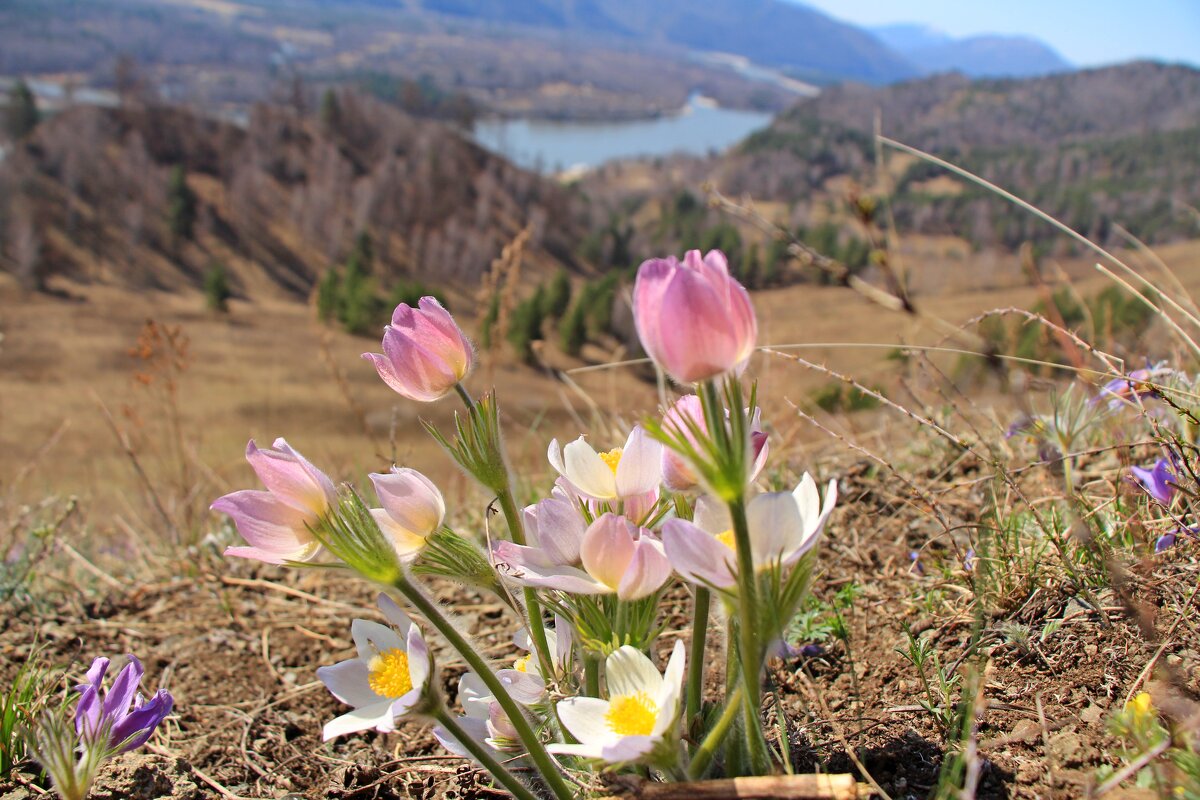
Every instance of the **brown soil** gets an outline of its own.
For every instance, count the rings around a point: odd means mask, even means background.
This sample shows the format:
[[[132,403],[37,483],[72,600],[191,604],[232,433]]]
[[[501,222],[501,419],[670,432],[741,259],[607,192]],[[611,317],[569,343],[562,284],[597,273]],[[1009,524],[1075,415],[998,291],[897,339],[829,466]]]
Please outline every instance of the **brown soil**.
[[[148,686],[166,685],[176,696],[176,712],[150,747],[110,765],[96,798],[305,797],[314,798],[495,797],[477,772],[441,751],[422,726],[410,723],[388,736],[369,733],[322,744],[320,726],[341,708],[314,678],[314,668],[348,656],[350,618],[377,618],[371,588],[344,576],[290,571],[224,561],[209,550],[196,553],[189,575],[59,599],[52,608],[29,608],[3,619],[0,640],[6,674],[24,660],[35,637],[76,674],[97,654],[139,653],[146,662]],[[850,464],[843,472],[843,500],[829,527],[813,591],[823,598],[854,580],[865,592],[847,613],[849,647],[828,644],[820,655],[776,661],[772,676],[786,714],[795,768],[801,771],[856,771],[850,752],[892,798],[929,797],[947,750],[947,738],[919,703],[923,696],[916,672],[898,653],[906,628],[932,639],[945,665],[966,658],[974,621],[958,598],[930,611],[914,600],[950,583],[913,572],[909,552],[925,547],[923,558],[932,559],[928,516],[896,501],[887,483]],[[1112,627],[1077,598],[1044,586],[1008,615],[1038,631],[1049,619],[1065,620],[1047,643],[1024,654],[996,634],[989,619],[979,647],[988,665],[977,731],[981,798],[1083,797],[1099,766],[1115,763],[1105,720],[1121,705],[1155,651],[1112,594],[1103,599]],[[1184,692],[1200,695],[1195,622],[1176,618],[1200,572],[1195,545],[1185,544],[1131,569],[1128,590],[1157,637],[1178,626],[1160,657],[1164,665],[1183,663],[1176,675]],[[509,658],[512,623],[497,603],[443,585],[440,593],[489,657]],[[460,668],[439,652],[446,688],[452,698]],[[671,630],[684,629],[688,605],[683,597],[671,610]],[[721,665],[720,642],[714,642],[711,663]],[[4,798],[28,797],[16,786]]]

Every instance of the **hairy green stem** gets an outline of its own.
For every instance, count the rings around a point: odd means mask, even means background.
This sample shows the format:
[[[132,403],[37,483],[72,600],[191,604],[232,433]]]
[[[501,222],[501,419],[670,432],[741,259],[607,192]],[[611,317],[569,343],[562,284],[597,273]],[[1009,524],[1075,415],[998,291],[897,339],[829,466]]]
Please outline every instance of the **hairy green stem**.
[[[761,728],[761,690],[762,650],[758,623],[757,576],[754,565],[744,498],[739,498],[728,503],[734,531],[737,554],[739,587],[739,628],[740,640],[739,655],[741,667],[747,743],[752,767],[756,774],[767,774],[770,769],[770,760]]]
[[[456,740],[517,800],[538,800],[526,785],[504,767],[493,755],[489,747],[472,738],[463,730],[454,717],[448,710],[443,702],[439,701],[432,715],[435,720]]]
[[[740,687],[728,696],[724,710],[712,728],[698,747],[689,766],[687,775],[690,780],[697,780],[702,778],[712,760],[716,750],[729,732],[736,717],[742,700],[742,689]]]
[[[473,399],[461,382],[455,384],[455,389],[467,407],[468,411],[472,410],[474,407],[474,403]]]
[[[710,615],[710,591],[706,588],[697,585],[695,593],[693,628],[689,651],[688,676],[686,703],[686,727],[690,727],[701,711],[705,668],[705,655],[707,631]]]
[[[585,695],[591,697],[599,697],[600,692],[599,679],[599,675],[601,659],[597,655],[590,653],[585,653],[584,660],[585,685],[584,687]]]
[[[511,722],[535,767],[558,800],[572,800],[573,792],[566,783],[556,763],[548,753],[526,716],[525,709],[512,698],[491,667],[479,652],[458,630],[435,603],[426,596],[422,590],[405,577],[401,577],[393,584],[402,596],[444,636],[451,646],[484,683],[491,692]]]

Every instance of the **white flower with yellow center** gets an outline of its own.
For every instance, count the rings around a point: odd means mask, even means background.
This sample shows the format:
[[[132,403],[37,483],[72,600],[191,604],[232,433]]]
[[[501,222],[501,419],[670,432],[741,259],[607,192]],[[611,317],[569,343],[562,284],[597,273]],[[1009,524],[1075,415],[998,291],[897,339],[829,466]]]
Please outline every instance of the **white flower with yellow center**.
[[[424,698],[431,669],[431,657],[420,631],[389,596],[380,594],[379,605],[385,617],[394,627],[367,620],[355,619],[350,629],[357,649],[357,657],[317,670],[317,676],[337,699],[354,707],[351,711],[332,720],[324,726],[323,735],[325,740],[349,733],[370,729],[386,732],[395,730],[395,720],[419,706]]]
[[[567,730],[578,740],[579,744],[552,744],[547,748],[554,753],[601,760],[610,763],[626,763],[655,757],[655,751],[668,753],[676,741],[685,664],[685,651],[682,641],[677,641],[664,673],[660,674],[652,661],[638,649],[624,645],[607,658],[605,673],[609,699],[578,697],[558,702],[557,709],[559,718]]]
[[[574,637],[570,622],[564,616],[556,614],[554,627],[545,627],[545,633],[549,650],[549,655],[555,672],[559,674],[570,671],[573,659]],[[513,637],[514,644],[526,654],[514,660],[513,669],[519,672],[530,674],[543,679],[542,671],[529,634],[527,630],[521,629]]]
[[[814,479],[807,472],[793,492],[766,493],[753,498],[747,506],[747,523],[753,561],[756,570],[761,571],[774,565],[791,566],[815,545],[837,499],[837,483],[831,479],[823,503]],[[662,541],[667,557],[675,571],[691,582],[720,589],[732,589],[737,583],[736,541],[727,507],[706,497],[697,502],[693,522],[675,519],[668,520],[663,526]]]
[[[580,493],[598,501],[617,501],[645,495],[657,489],[662,479],[662,445],[650,437],[641,426],[635,426],[624,446],[600,453],[593,449],[582,436],[562,448],[556,438],[548,448],[548,458],[552,466]]]

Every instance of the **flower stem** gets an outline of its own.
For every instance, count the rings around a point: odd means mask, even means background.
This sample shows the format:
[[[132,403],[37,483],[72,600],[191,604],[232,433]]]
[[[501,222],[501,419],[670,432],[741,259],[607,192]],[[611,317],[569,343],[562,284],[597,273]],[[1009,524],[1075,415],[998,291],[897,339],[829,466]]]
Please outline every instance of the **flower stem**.
[[[469,412],[474,408],[474,401],[464,386],[463,386],[461,382],[455,384],[455,389],[464,402]]]
[[[470,644],[434,602],[406,577],[402,577],[393,584],[403,597],[444,636],[451,646],[486,685],[510,720],[534,765],[557,800],[572,800],[573,793],[564,780],[556,763],[550,756],[530,724],[524,709],[512,698],[491,667],[475,647]]]
[[[453,715],[449,713],[444,703],[440,701],[432,716],[456,740],[517,800],[537,800],[536,796],[516,777],[503,766],[490,752],[490,748],[469,736],[461,727]]]
[[[697,780],[701,778],[711,762],[715,752],[729,731],[737,715],[742,698],[742,690],[740,686],[728,697],[724,710],[712,728],[698,747],[688,768],[688,779]]]
[[[705,587],[697,586],[695,593],[693,627],[689,653],[689,667],[686,705],[687,725],[689,729],[701,711],[705,668],[705,651],[707,631],[710,615],[710,591]]]
[[[584,690],[586,696],[593,697],[599,697],[600,692],[599,679],[599,671],[601,660],[599,656],[591,653],[585,653],[584,658],[585,685]]]
[[[740,639],[739,656],[741,668],[747,742],[752,768],[756,774],[767,774],[770,768],[770,761],[761,728],[761,689],[762,649],[759,638],[757,595],[757,575],[754,564],[744,498],[739,498],[728,503],[734,530],[737,554],[739,586],[739,629]]]

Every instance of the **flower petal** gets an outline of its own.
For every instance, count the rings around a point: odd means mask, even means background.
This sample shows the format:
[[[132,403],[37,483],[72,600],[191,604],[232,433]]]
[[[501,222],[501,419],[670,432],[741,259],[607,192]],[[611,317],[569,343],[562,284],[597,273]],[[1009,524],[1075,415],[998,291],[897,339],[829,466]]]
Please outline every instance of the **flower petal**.
[[[421,537],[426,537],[442,525],[446,512],[444,499],[438,487],[427,477],[414,469],[394,467],[390,473],[371,473],[370,477],[384,510],[404,530]]]
[[[662,481],[662,444],[649,436],[639,424],[633,428],[625,443],[615,475],[616,495],[621,498],[645,494],[656,489]]]
[[[388,699],[380,696],[369,687],[369,667],[359,658],[344,660],[332,666],[319,667],[316,671],[316,676],[333,696],[342,702],[357,708],[372,705]]]
[[[797,502],[791,492],[774,492],[755,496],[747,506],[747,519],[755,568],[759,569],[769,563],[780,562],[803,544],[803,522]]]
[[[586,572],[613,591],[618,589],[634,555],[637,529],[628,519],[607,512],[595,520],[585,533],[581,548],[581,560]]]
[[[145,670],[135,655],[129,654],[127,663],[118,674],[104,697],[102,716],[117,723],[127,715],[137,693]]]
[[[605,718],[610,706],[609,701],[588,697],[575,697],[560,701],[556,706],[559,718],[563,725],[576,739],[585,744],[603,744],[611,741],[615,738]]]
[[[669,519],[663,526],[663,544],[667,558],[673,568],[688,581],[704,586],[710,586],[720,589],[731,588],[736,582],[736,553],[692,523],[677,519]]]
[[[312,519],[311,515],[285,504],[268,491],[242,490],[221,497],[212,504],[211,509],[231,517],[240,534],[249,544],[251,548],[235,548],[231,555],[247,555],[251,552],[264,554],[263,560],[272,563],[281,563],[286,560],[308,560],[317,554],[319,545],[305,526]]]
[[[651,698],[657,698],[661,693],[663,678],[654,664],[641,650],[625,644],[608,656],[605,665],[605,676],[610,698],[643,692]]]
[[[582,493],[598,500],[614,499],[618,496],[616,478],[612,469],[581,436],[563,448],[562,457],[564,469],[562,473],[567,480]]]
[[[586,522],[576,507],[567,501],[551,497],[540,501],[530,514],[536,519],[538,544],[553,563],[564,565],[574,564],[579,561],[582,542],[586,529]]]
[[[359,658],[368,665],[375,656],[383,652],[396,649],[406,651],[405,642],[392,628],[370,620],[354,619],[351,626],[351,634],[356,646]]]
[[[393,544],[398,557],[402,560],[406,560],[416,557],[424,547],[427,542],[425,537],[412,532],[396,522],[394,518],[383,508],[369,509],[371,515],[382,532]]]
[[[332,720],[323,727],[323,739],[327,741],[342,735],[373,729],[380,730],[387,730],[394,729],[394,722],[391,700],[384,700],[378,703],[355,709]]]
[[[416,625],[412,625],[407,634],[406,650],[411,684],[418,693],[424,693],[431,671],[431,656],[420,630]]]
[[[300,512],[316,516],[323,515],[336,500],[336,492],[331,480],[281,438],[277,438],[272,449],[259,449],[252,438],[248,443],[245,457],[261,481],[276,498]]]
[[[633,555],[617,589],[618,597],[623,600],[630,601],[644,598],[659,590],[671,576],[671,565],[665,554],[662,543],[650,537],[646,531],[636,542]]]

